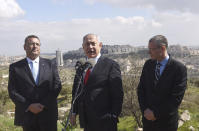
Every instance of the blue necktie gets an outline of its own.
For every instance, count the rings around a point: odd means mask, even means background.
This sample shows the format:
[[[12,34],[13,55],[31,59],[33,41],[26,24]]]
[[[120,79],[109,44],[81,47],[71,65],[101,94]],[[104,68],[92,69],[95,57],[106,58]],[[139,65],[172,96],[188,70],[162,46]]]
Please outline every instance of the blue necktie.
[[[36,69],[36,63],[31,61],[30,64],[32,75],[37,85],[37,75],[38,73]]]
[[[156,65],[155,74],[155,79],[158,81],[160,77],[160,69],[161,63],[158,62]]]

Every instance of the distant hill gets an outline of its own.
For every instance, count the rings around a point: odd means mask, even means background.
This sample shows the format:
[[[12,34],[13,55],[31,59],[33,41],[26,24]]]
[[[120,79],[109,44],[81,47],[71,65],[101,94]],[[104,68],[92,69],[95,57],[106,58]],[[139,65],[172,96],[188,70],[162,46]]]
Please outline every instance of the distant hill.
[[[149,58],[148,49],[148,47],[144,46],[140,46],[136,47],[128,45],[103,45],[101,52],[101,54],[108,57],[113,59],[119,63],[122,69],[123,69],[131,68],[133,62],[141,66],[144,64],[145,60]],[[191,77],[198,77],[199,75],[199,49],[197,48],[190,47],[177,45],[172,45],[168,47],[168,52],[172,57],[177,59],[187,66],[188,70],[189,73],[187,74]],[[82,48],[80,48],[77,50],[69,51],[63,54],[64,64],[67,67],[71,67],[73,68],[76,62],[81,59],[85,59],[86,57]]]
[[[136,47],[129,45],[103,45],[101,52],[101,54],[111,56],[123,56],[124,54],[135,53],[142,54],[143,56],[147,56],[148,54],[148,48],[144,46],[140,46]],[[168,49],[169,54],[176,57],[184,57],[192,55],[199,55],[199,49],[190,48],[185,46],[175,45],[170,45]],[[77,50],[69,51],[63,55],[64,60],[71,59],[78,59],[83,58],[85,57],[84,52],[82,48],[80,48]]]

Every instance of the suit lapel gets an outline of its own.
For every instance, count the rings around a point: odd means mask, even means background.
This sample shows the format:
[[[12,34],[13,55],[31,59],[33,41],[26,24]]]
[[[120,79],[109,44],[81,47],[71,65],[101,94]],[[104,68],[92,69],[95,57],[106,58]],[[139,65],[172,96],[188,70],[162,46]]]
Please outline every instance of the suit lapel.
[[[162,80],[163,82],[166,76],[167,78],[169,71],[170,73],[170,69],[172,69],[171,66],[172,62],[172,58],[170,57],[163,71],[161,77],[160,75],[160,79],[156,82],[158,83],[155,83],[155,76],[154,78],[154,82],[155,86],[153,87],[158,87],[154,89],[158,89],[161,88],[157,85],[161,84]]]
[[[28,76],[27,77],[23,77],[27,79],[29,78],[34,84],[36,84],[32,75],[32,73],[29,66],[27,60],[25,59],[27,58],[23,59],[22,63],[23,63],[25,73],[23,74]]]
[[[99,61],[102,61],[102,55],[98,60],[93,69],[92,68],[92,72],[91,72],[87,81],[86,86],[90,84],[92,82],[90,81],[94,81],[96,78],[96,74],[99,68],[101,62]]]
[[[42,81],[42,79],[45,73],[45,64],[42,58],[40,56],[39,67],[39,76],[37,77],[39,77],[38,81],[38,85],[40,85]]]
[[[161,79],[165,79],[163,78],[167,76],[166,74],[168,74],[168,73],[171,68],[170,69],[172,58],[170,57],[166,65],[164,70],[163,71],[161,77],[160,75],[160,80],[159,81],[161,81]]]
[[[153,61],[152,66],[151,70],[152,69],[151,75],[152,74],[153,74],[152,77],[153,80],[155,80],[155,71],[156,65],[156,61]]]
[[[154,86],[155,88],[158,82],[157,80],[156,82],[155,75],[156,61],[154,59],[151,64],[151,67],[148,69],[151,69],[151,72],[148,74],[152,74],[151,76],[152,84],[151,82],[153,89],[155,89]]]

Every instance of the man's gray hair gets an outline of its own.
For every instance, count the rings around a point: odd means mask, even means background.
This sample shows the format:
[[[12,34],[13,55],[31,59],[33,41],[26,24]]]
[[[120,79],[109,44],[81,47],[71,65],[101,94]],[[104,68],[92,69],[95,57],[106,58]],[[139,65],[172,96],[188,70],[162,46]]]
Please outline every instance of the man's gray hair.
[[[150,44],[151,42],[155,44],[159,47],[164,46],[167,48],[168,48],[168,42],[166,37],[162,35],[155,35],[157,36],[153,36],[149,41]]]
[[[29,39],[34,38],[38,39],[40,41],[39,37],[35,35],[28,35],[25,39],[24,44],[28,44],[29,40]]]
[[[100,41],[100,36],[97,35],[92,33],[88,33],[90,34],[86,34],[83,38],[83,43],[87,37],[91,35],[95,36],[97,39],[99,43]]]

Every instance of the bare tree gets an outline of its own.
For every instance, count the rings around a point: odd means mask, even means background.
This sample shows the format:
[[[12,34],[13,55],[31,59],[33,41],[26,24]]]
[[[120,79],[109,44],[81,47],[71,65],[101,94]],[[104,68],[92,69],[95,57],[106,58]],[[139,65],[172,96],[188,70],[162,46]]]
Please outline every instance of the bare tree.
[[[135,57],[133,60],[131,57],[131,70],[128,72],[124,72],[123,75],[123,81],[124,95],[123,112],[122,114],[125,115],[132,115],[134,118],[136,122],[138,127],[142,127],[142,115],[139,106],[137,94],[137,88],[139,81],[140,76],[142,67],[142,65],[140,65],[136,62]]]

